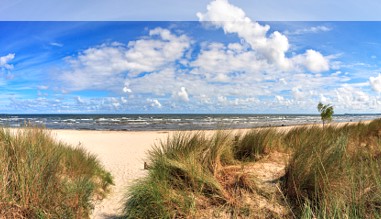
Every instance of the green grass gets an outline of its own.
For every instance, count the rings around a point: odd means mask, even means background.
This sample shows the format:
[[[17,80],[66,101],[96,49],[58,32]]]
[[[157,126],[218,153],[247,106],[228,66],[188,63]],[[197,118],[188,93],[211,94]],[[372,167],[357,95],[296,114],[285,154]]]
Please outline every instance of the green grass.
[[[103,199],[107,193],[109,185],[112,184],[112,178],[110,174],[106,172],[95,156],[88,153],[82,148],[78,147],[74,148],[54,140],[50,135],[49,131],[38,128],[25,128],[15,131],[3,128],[0,131],[0,217],[11,218],[87,218],[93,206],[92,201],[95,199]]]
[[[229,143],[229,134],[221,132],[209,139],[205,134],[200,132],[195,134],[185,133],[179,133],[158,145],[150,153],[150,166],[149,175],[144,179],[134,185],[131,189],[128,195],[129,199],[126,203],[124,211],[127,217],[132,218],[163,218],[184,217],[195,212],[195,202],[198,197],[208,197],[208,201],[215,203],[225,203],[229,202],[229,197],[225,190],[216,178],[222,165],[234,162]]]
[[[248,143],[244,136],[235,137],[227,131],[220,131],[208,137],[204,132],[190,133],[178,133],[157,145],[150,152],[150,168],[147,177],[140,180],[133,185],[126,196],[126,200],[124,211],[126,218],[172,218],[201,217],[200,213],[200,209],[208,209],[216,207],[217,211],[213,212],[217,214],[220,207],[222,212],[231,211],[231,214],[248,214],[249,210],[240,204],[240,200],[236,195],[242,191],[252,191],[255,187],[255,181],[251,179],[248,175],[242,172],[240,166],[242,162],[237,157],[234,148],[247,149],[255,156],[259,154],[255,149],[249,149]],[[257,143],[252,145],[257,148]],[[246,143],[243,147],[239,145]],[[241,138],[241,140],[236,141],[234,140]]]
[[[265,128],[261,129],[253,129],[247,133],[243,134],[237,136],[238,138],[234,148],[233,149],[236,160],[247,161],[254,161],[259,160],[262,156],[267,154],[271,151],[276,149],[280,150],[283,148],[282,139],[282,134],[274,128]]]
[[[381,218],[381,118],[366,124],[361,123],[352,125],[336,126],[337,125],[295,127],[285,133],[275,129],[256,129],[233,136],[231,133],[220,131],[213,135],[207,135],[201,132],[195,133],[178,133],[155,147],[149,154],[150,166],[147,177],[141,179],[128,190],[124,207],[124,217],[129,218],[208,218],[212,217],[249,218]],[[281,193],[261,194],[260,182],[246,171],[253,163],[261,161],[275,152],[289,153],[289,159],[286,166],[285,175],[279,179]],[[258,197],[265,197],[269,203],[282,198],[284,207],[291,213],[281,214],[263,209],[254,208]]]
[[[292,204],[295,214],[302,218],[381,218],[381,161],[380,157],[381,149],[380,138],[381,124],[381,120],[375,120],[368,124],[347,125],[342,127],[329,126],[322,129],[318,127],[293,129],[287,134],[285,142],[293,149],[293,154],[286,171],[283,190]]]

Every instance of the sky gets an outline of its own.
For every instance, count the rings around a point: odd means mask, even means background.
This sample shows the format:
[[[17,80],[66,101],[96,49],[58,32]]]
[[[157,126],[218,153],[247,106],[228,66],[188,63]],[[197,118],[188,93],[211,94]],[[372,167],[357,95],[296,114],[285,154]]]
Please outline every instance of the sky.
[[[297,4],[301,1],[289,1],[299,7],[286,7],[282,16],[267,16],[265,12],[279,11],[282,4],[278,1],[259,2],[218,0],[167,4],[174,8],[150,14],[157,3],[143,6],[141,1],[130,1],[127,8],[135,13],[124,12],[115,4],[103,5],[102,1],[83,1],[71,4],[61,5],[63,1],[46,1],[38,7],[30,1],[11,1],[5,0],[0,6],[0,113],[317,113],[316,105],[320,102],[333,105],[336,113],[381,113],[381,24],[373,11],[361,13],[367,9],[350,0],[346,5],[358,7],[352,15],[355,21],[348,21],[346,6],[335,15],[328,10],[320,14],[309,13],[302,7],[310,7],[309,3]],[[335,2],[321,1],[320,7],[335,7]],[[53,11],[47,10],[50,4],[55,6]],[[147,9],[144,14],[134,9]]]
[[[172,0],[66,0],[0,0],[0,20],[9,20],[34,21],[38,20],[51,21],[131,21],[199,21],[195,14],[197,12],[204,11],[210,0],[191,0],[186,1]],[[364,0],[360,1],[356,0],[288,0],[230,0],[230,3],[240,8],[244,9],[245,13],[253,20],[266,21],[381,21],[381,4],[375,0]]]

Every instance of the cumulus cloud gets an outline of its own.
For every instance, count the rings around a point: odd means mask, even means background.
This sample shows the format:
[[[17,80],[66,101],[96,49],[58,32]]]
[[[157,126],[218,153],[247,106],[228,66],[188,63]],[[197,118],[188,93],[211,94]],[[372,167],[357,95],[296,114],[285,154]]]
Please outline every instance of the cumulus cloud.
[[[276,95],[275,98],[278,102],[280,102],[284,101],[284,97],[279,95]]]
[[[86,102],[79,96],[78,95],[75,99],[78,104],[83,104]]]
[[[185,51],[190,47],[190,39],[185,35],[176,36],[166,29],[159,28],[155,28],[149,32],[150,39],[144,39],[133,41],[128,44],[128,50],[125,54],[127,62],[127,67],[130,73],[130,75],[135,76],[143,72],[150,72],[155,71],[179,59],[183,56]]]
[[[5,69],[9,70],[13,69],[13,65],[8,63],[11,61],[15,58],[15,54],[13,53],[11,53],[5,56],[1,56],[0,59],[0,69]]]
[[[148,98],[147,101],[151,107],[158,108],[162,108],[162,104],[158,101],[160,100],[154,99],[152,99]]]
[[[327,59],[317,51],[311,50],[307,50],[305,54],[297,56],[296,62],[285,56],[290,47],[290,45],[287,37],[280,32],[276,31],[269,33],[270,27],[269,25],[262,25],[257,22],[253,21],[247,16],[243,10],[231,4],[226,0],[213,0],[207,7],[207,12],[203,13],[197,13],[199,20],[213,26],[223,29],[225,33],[237,34],[242,39],[249,44],[251,48],[255,53],[256,58],[252,62],[263,59],[271,64],[275,64],[283,70],[291,70],[299,65],[305,66],[309,70],[313,72],[320,72],[329,70],[329,64]],[[323,26],[312,28],[311,31],[327,30],[327,28]]]
[[[381,93],[381,73],[380,75],[379,73],[377,77],[371,77],[369,78],[369,82],[373,90],[379,93]]]
[[[321,54],[321,53],[311,49],[309,49],[304,54],[293,57],[293,61],[297,64],[304,66],[310,71],[316,73],[326,71],[330,70],[329,69],[329,60]]]
[[[132,91],[129,87],[129,83],[127,82],[124,83],[123,92],[126,93],[132,93]]]
[[[231,81],[234,76],[237,76],[237,73],[249,73],[258,72],[269,67],[266,61],[258,59],[255,52],[246,50],[242,45],[236,43],[232,44],[229,44],[226,46],[220,43],[212,43],[205,46],[200,52],[196,60],[191,63],[191,66],[195,68],[192,72],[196,74],[201,74],[206,77],[207,81],[226,82]]]
[[[115,109],[118,109],[119,108],[121,104],[118,102],[113,102],[112,104]]]
[[[289,45],[287,37],[277,31],[273,32],[267,38],[267,33],[271,27],[267,25],[262,25],[257,22],[251,20],[242,9],[230,4],[227,0],[214,0],[207,7],[207,13],[196,13],[200,21],[209,23],[223,29],[225,33],[234,33],[247,42],[252,48],[269,61],[277,64],[282,67],[287,68],[289,64],[285,56],[285,52],[289,49]]]
[[[175,63],[175,61],[181,58],[190,45],[190,39],[185,35],[181,35],[177,36],[166,29],[158,28],[149,31],[149,36],[135,41],[130,41],[127,45],[119,43],[104,44],[89,48],[80,53],[77,56],[65,58],[70,67],[68,70],[64,71],[60,77],[64,80],[71,90],[78,90],[90,88],[93,89],[108,89],[113,88],[117,85],[122,88],[123,78],[128,77],[132,78],[137,76],[142,73],[148,73],[157,71]],[[130,92],[130,88],[124,88],[123,92]]]
[[[124,103],[124,104],[128,102],[126,98],[124,97],[122,97],[120,98],[122,103]]]
[[[184,102],[189,102],[189,99],[188,92],[187,92],[185,87],[181,87],[180,92],[179,90],[176,94],[175,92],[174,98],[180,100]]]
[[[369,101],[372,99],[369,95],[359,88],[357,88],[354,86],[347,84],[345,84],[337,88],[335,92],[337,99],[337,104],[341,106],[342,108],[353,109],[364,109],[364,107],[368,108],[370,105],[372,101]]]
[[[301,91],[300,87],[294,87],[293,89],[292,87],[292,91],[291,89],[294,99],[298,100],[302,100],[305,96],[303,92]]]

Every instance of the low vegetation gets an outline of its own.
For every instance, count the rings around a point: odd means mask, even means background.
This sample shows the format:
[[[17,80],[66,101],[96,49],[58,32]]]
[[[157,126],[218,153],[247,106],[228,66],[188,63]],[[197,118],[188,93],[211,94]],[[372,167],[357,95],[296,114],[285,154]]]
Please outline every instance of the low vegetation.
[[[51,137],[49,131],[38,128],[30,128],[28,127],[20,130],[0,129],[0,218],[88,218],[91,210],[93,206],[92,202],[96,199],[100,199],[104,198],[112,181],[111,175],[106,172],[95,156],[88,153],[81,147],[72,147],[56,141]]]
[[[150,168],[146,177],[140,180],[128,190],[124,207],[125,218],[381,218],[381,119],[370,122],[348,125],[328,125],[323,130],[321,126],[303,126],[290,129],[256,129],[240,134],[233,134],[225,131],[209,134],[201,132],[193,133],[178,133],[155,147],[149,154]]]
[[[294,150],[286,170],[283,185],[283,190],[289,201],[296,215],[301,218],[381,218],[381,120],[375,120],[368,124],[345,125],[340,127],[334,126],[328,126],[323,130],[317,127],[307,128],[297,128],[292,130],[287,134],[285,142]]]

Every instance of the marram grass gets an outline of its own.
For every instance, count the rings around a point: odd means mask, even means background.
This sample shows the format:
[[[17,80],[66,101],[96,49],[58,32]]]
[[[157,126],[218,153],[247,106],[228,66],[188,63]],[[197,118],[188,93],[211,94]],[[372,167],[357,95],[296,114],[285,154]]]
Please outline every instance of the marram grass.
[[[88,153],[82,148],[78,147],[74,148],[54,140],[50,135],[49,131],[38,128],[29,127],[18,130],[0,129],[0,218],[88,218],[89,214],[93,207],[93,200],[104,198],[112,181],[111,175],[104,169],[95,156]]]
[[[377,119],[368,124],[359,124],[340,126],[327,126],[323,129],[316,127],[309,128],[305,127],[291,130],[286,137],[285,143],[293,148],[293,153],[286,170],[286,174],[284,178],[283,190],[292,206],[295,214],[302,218],[381,218],[381,120]]]
[[[212,136],[201,133],[178,133],[155,147],[150,153],[150,168],[147,177],[141,179],[127,191],[124,209],[125,218],[288,218],[381,218],[381,119],[370,122],[348,125],[306,126],[296,127],[284,132],[274,129],[257,129],[235,136],[226,132],[218,132]],[[291,213],[283,215],[254,208],[244,202],[248,197],[254,200],[258,195],[258,181],[243,171],[244,166],[266,159],[267,155],[279,151],[289,153],[289,159],[285,168],[285,175],[279,179],[279,197],[268,196],[268,202],[281,198],[284,200],[284,206]]]

